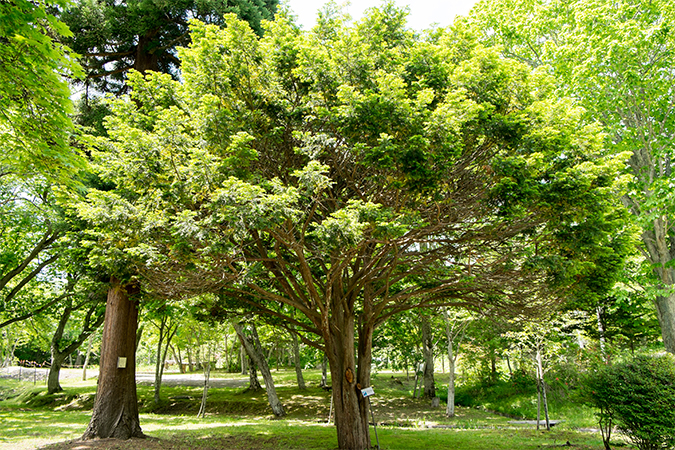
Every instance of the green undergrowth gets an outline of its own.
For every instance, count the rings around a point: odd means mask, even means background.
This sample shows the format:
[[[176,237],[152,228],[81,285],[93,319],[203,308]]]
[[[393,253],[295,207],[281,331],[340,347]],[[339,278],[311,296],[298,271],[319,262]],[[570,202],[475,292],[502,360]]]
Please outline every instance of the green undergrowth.
[[[511,418],[533,420],[537,419],[537,394],[535,381],[525,377],[516,377],[509,380],[500,380],[493,382],[485,381],[459,387],[456,392],[456,404],[465,407],[490,410]],[[555,380],[547,386],[547,398],[550,419],[563,421],[559,426],[570,429],[585,428],[597,428],[598,425],[594,410],[581,402],[577,390],[558,380]],[[544,420],[544,407],[542,402],[540,413],[541,420]],[[444,402],[448,397],[444,391],[441,395]]]

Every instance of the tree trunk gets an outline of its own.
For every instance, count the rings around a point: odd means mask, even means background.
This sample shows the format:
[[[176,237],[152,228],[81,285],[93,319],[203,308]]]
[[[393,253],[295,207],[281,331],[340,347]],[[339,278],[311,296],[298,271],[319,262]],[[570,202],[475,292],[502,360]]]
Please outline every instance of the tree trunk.
[[[154,403],[159,405],[160,399],[160,391],[162,382],[162,378],[165,366],[167,355],[171,341],[177,330],[178,326],[169,322],[167,316],[163,317],[161,322],[157,350],[157,358],[155,375],[154,398]],[[164,347],[162,349],[162,343],[164,343]]]
[[[658,296],[656,299],[657,314],[659,322],[661,328],[662,336],[665,348],[668,352],[675,354],[675,294],[671,294],[664,296]],[[667,287],[673,287],[672,284]]]
[[[327,372],[328,360],[325,354],[324,355],[322,361],[321,368],[322,366],[322,379],[321,377],[320,387],[327,387]]]
[[[230,350],[228,346],[228,337],[227,333],[225,333],[224,338],[224,343],[225,349],[224,353],[225,359],[225,371],[228,372],[230,371]]]
[[[69,300],[64,309],[50,344],[51,356],[52,363],[49,371],[47,389],[48,394],[52,394],[56,392],[62,391],[59,381],[60,370],[66,358],[79,348],[82,344],[100,325],[105,317],[101,315],[96,316],[97,303],[90,307],[85,316],[82,326],[82,330],[76,338],[62,349],[64,330],[71,316],[73,310],[79,309],[83,304],[73,306],[72,302]]]
[[[182,374],[186,373],[186,371],[182,361],[182,357],[180,353],[180,348],[176,346],[176,347],[170,345],[170,348],[175,361],[177,362],[180,373]]]
[[[240,347],[240,358],[241,372],[242,376],[247,374],[246,356],[245,348],[243,344]]]
[[[207,360],[204,367],[204,385],[202,398],[199,411],[198,412],[198,418],[202,418],[205,417],[206,410],[206,406],[211,369],[211,348],[209,345],[208,351]]]
[[[609,363],[606,347],[605,329],[604,325],[602,321],[602,316],[603,308],[599,304],[596,308],[597,328],[598,326],[599,341],[602,358],[604,363],[607,364]]]
[[[82,439],[107,438],[128,439],[132,437],[144,437],[140,425],[135,378],[135,369],[136,335],[138,324],[138,308],[132,297],[140,291],[137,286],[121,284],[119,280],[112,278],[108,295],[101,349],[101,361],[96,398],[90,422]],[[126,358],[126,365],[121,358]]]
[[[264,380],[269,403],[275,416],[280,417],[285,415],[284,409],[278,397],[267,361],[264,357],[255,326],[252,324],[250,329],[251,335],[250,337],[245,334],[243,325],[239,323],[233,323],[234,327],[239,337],[242,344],[248,354],[260,370]]]
[[[454,342],[459,333],[460,332],[455,332],[455,323],[451,324],[447,309],[448,308],[443,308],[443,314],[445,325],[446,336],[448,343],[448,364],[449,378],[447,394],[447,402],[446,413],[447,417],[454,417],[455,413],[455,368],[457,356],[454,351]],[[461,342],[467,322],[465,322],[460,328],[462,335],[458,340]]]
[[[162,374],[163,371],[161,366],[163,365],[162,358],[161,359],[163,341],[165,337],[165,329],[167,320],[166,316],[161,318],[160,322],[158,340],[156,353],[155,370],[154,395],[154,403],[159,405],[160,401],[160,394]]]
[[[302,372],[301,362],[300,355],[298,339],[296,332],[291,332],[293,344],[293,353],[294,363],[298,388],[302,390],[306,389],[306,388]]]
[[[144,36],[139,36],[139,41],[137,45],[135,62],[134,65],[134,69],[142,73],[146,73],[149,70],[159,72],[158,58],[151,47],[153,38],[157,35],[157,30],[147,32]]]
[[[675,270],[671,266],[675,258],[675,239],[672,233],[672,224],[667,216],[659,214],[651,221],[651,227],[644,230],[641,236],[646,252],[647,259],[651,264],[655,274],[660,281],[656,287],[666,290],[672,289],[675,285]],[[663,341],[666,351],[675,354],[675,292],[668,295],[657,296],[655,303]],[[654,162],[649,150],[642,148],[635,151],[634,155],[631,159],[633,171],[638,179],[648,185],[654,182],[653,176],[653,167],[644,164],[644,161]],[[636,215],[653,213],[649,209],[642,210],[643,204],[625,195],[622,200],[627,207]],[[665,161],[661,160],[659,164],[665,166]]]
[[[63,353],[56,353],[52,352],[51,364],[48,375],[47,390],[47,394],[53,394],[59,392],[63,390],[59,383],[60,370],[65,360],[67,355]]]
[[[83,367],[82,381],[86,381],[87,377],[87,366],[88,366],[92,348],[94,338],[94,334],[93,333],[89,336],[87,350],[84,362]]]
[[[330,367],[332,382],[332,389],[335,423],[337,429],[338,447],[345,450],[362,450],[371,448],[370,441],[367,403],[359,390],[370,385],[370,372],[372,337],[372,328],[360,329],[358,373],[355,373],[355,332],[354,313],[343,307],[342,299],[337,299],[333,303],[332,316],[324,322],[323,335]]]
[[[257,371],[255,363],[249,356],[248,358],[249,386],[246,390],[253,390],[251,391],[261,390],[262,386],[259,381],[257,375]]]
[[[186,347],[186,352],[188,360],[188,370],[189,372],[193,372],[194,370],[194,364],[192,358],[192,354],[190,345],[188,344],[187,349]]]
[[[543,402],[545,417],[546,429],[550,431],[550,424],[548,410],[546,391],[545,384],[543,377],[543,367],[542,362],[541,353],[540,349],[537,349],[536,357],[537,361],[538,390],[541,392]],[[539,420],[540,414],[539,403],[538,405],[538,428],[539,426]]]
[[[436,397],[435,389],[434,370],[433,339],[432,332],[428,316],[421,314],[422,340],[423,353],[425,362],[423,375],[424,383],[424,398],[428,398],[430,399]]]

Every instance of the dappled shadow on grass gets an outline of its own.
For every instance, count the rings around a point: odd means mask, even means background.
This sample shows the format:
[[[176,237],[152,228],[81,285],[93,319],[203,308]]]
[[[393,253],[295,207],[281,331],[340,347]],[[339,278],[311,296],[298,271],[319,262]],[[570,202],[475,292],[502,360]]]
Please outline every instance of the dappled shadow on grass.
[[[176,450],[199,449],[207,450],[214,449],[224,450],[237,449],[245,450],[262,449],[271,449],[278,448],[279,438],[274,436],[247,434],[238,434],[240,435],[220,436],[215,437],[209,436],[198,437],[178,435],[163,439],[154,438],[121,440],[115,439],[97,439],[84,441],[76,440],[47,445],[39,448],[43,450],[78,450],[107,449],[126,450],[135,449],[154,450],[167,449]]]

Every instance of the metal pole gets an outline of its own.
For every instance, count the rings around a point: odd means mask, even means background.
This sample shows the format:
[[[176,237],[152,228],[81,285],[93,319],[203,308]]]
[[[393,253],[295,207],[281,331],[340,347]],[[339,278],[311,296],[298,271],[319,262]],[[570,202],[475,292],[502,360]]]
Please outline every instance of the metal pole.
[[[368,397],[369,407],[370,407],[371,417],[373,421],[373,423],[376,439],[377,445],[377,449],[380,450],[379,439],[377,434],[376,423],[374,419],[374,416],[372,408],[372,404],[370,400],[370,397]]]

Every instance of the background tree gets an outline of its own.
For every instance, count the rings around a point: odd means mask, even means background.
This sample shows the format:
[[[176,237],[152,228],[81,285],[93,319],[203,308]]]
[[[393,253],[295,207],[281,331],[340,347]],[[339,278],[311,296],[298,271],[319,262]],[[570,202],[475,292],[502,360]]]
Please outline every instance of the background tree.
[[[74,129],[69,114],[73,111],[67,79],[81,75],[81,68],[71,55],[70,50],[55,39],[59,35],[65,37],[71,35],[67,27],[47,11],[53,8],[65,8],[66,2],[11,0],[0,3],[0,16],[4,18],[0,23],[0,144],[4,150],[0,156],[0,184],[9,173],[22,178],[30,178],[38,175],[53,181],[72,183],[71,177],[78,168],[82,167],[82,160],[69,145],[69,138]]]
[[[236,322],[233,324],[241,343],[244,347],[252,362],[260,370],[264,380],[269,403],[275,416],[280,417],[285,416],[285,411],[281,402],[278,397],[268,363],[263,353],[255,324],[251,322],[247,324]],[[253,370],[253,364],[249,370]]]
[[[163,301],[158,301],[157,304],[149,307],[146,320],[150,320],[156,329],[157,345],[156,349],[155,370],[154,395],[153,400],[155,404],[160,404],[160,394],[162,379],[168,352],[172,340],[179,328],[181,316],[181,311],[177,308],[169,306]]]
[[[66,298],[59,307],[59,318],[50,344],[51,354],[51,363],[47,383],[47,393],[52,394],[62,390],[59,381],[60,370],[67,357],[73,354],[99,327],[103,323],[104,317],[103,299],[105,293],[100,286],[92,286],[92,283],[81,283],[77,287],[77,280],[72,279],[64,289],[73,291],[77,290],[80,292],[70,292]],[[70,337],[64,335],[67,326],[72,326],[73,318],[78,318],[77,332]]]
[[[206,1],[176,0],[161,2],[142,0],[130,0],[119,2],[104,0],[78,0],[61,14],[61,18],[72,31],[68,44],[79,54],[86,73],[85,85],[95,87],[97,91],[118,94],[126,92],[126,77],[128,72],[133,69],[144,73],[149,70],[177,75],[180,65],[176,50],[177,46],[186,46],[190,41],[188,26],[189,19],[196,18],[208,23],[223,25],[224,14],[234,13],[243,20],[247,21],[258,34],[262,34],[261,20],[272,20],[279,0],[210,0]]]
[[[553,3],[538,1],[514,2],[505,1],[479,3],[471,17],[477,31],[491,31],[483,34],[483,42],[502,46],[505,55],[516,57],[555,75],[558,82],[558,93],[578,97],[591,119],[600,122],[607,134],[605,145],[608,153],[628,152],[631,156],[625,171],[632,176],[622,194],[622,201],[632,214],[641,230],[642,252],[654,276],[650,293],[656,304],[664,345],[669,352],[675,352],[675,296],[673,286],[675,282],[673,224],[672,156],[674,134],[673,96],[671,90],[675,75],[672,70],[675,41],[671,25],[675,17],[675,7],[668,1],[641,2],[631,0],[616,2],[593,0],[577,2],[568,1]]]

